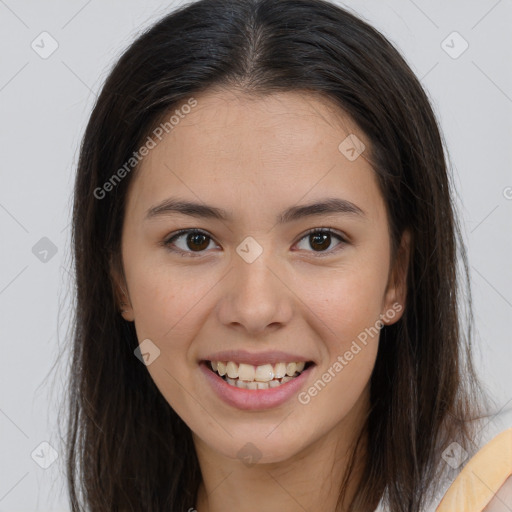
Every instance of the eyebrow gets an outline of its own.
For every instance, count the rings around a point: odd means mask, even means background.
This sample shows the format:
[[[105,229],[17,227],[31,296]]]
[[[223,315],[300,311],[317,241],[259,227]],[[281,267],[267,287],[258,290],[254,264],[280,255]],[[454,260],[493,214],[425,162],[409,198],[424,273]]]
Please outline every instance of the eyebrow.
[[[333,214],[347,214],[354,215],[365,218],[366,214],[363,210],[353,203],[347,200],[339,198],[326,198],[317,202],[291,207],[285,210],[277,216],[276,221],[279,224],[289,223],[306,217]],[[215,219],[223,221],[229,221],[233,218],[229,212],[223,209],[209,205],[182,200],[174,198],[169,198],[148,209],[145,216],[146,220],[174,214],[179,214],[186,215],[197,218],[206,218]]]

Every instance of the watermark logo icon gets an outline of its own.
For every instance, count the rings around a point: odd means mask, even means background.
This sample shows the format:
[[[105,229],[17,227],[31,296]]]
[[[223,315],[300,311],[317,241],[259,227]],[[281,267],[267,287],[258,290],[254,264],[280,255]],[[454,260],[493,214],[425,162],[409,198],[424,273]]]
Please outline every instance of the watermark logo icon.
[[[248,236],[240,243],[236,250],[236,251],[247,263],[251,263],[255,261],[262,253],[263,249],[259,243],[252,237]]]
[[[157,345],[153,343],[150,339],[144,339],[134,351],[135,356],[145,365],[148,366],[154,362],[160,355],[160,350]]]
[[[43,469],[47,469],[56,461],[58,457],[58,453],[48,442],[44,441],[39,444],[31,453],[31,458]]]
[[[469,48],[469,44],[458,31],[452,31],[441,43],[441,48],[453,59],[457,59]]]
[[[363,153],[366,148],[365,144],[354,134],[350,134],[339,144],[338,149],[349,161],[354,161]]]
[[[57,247],[51,240],[46,237],[42,237],[32,248],[32,252],[42,263],[46,263],[52,259],[57,252]]]
[[[31,44],[31,48],[43,59],[47,59],[58,49],[59,45],[57,41],[47,32],[43,31],[33,40]]]
[[[258,448],[251,442],[247,442],[237,453],[237,458],[241,460],[247,467],[250,467],[257,463],[261,458],[262,454]]]
[[[442,458],[448,465],[454,469],[459,468],[464,461],[468,458],[468,454],[460,444],[456,442],[453,442],[446,448],[442,454]]]

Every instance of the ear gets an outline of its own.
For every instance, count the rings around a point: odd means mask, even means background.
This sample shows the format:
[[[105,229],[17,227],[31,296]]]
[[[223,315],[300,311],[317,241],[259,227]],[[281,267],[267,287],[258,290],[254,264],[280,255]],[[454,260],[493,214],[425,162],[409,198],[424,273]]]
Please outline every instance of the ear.
[[[109,266],[112,286],[114,298],[115,298],[116,306],[120,311],[120,313],[126,321],[134,321],[134,314],[130,298],[127,289],[126,281],[121,263],[116,255],[111,255],[109,259]]]
[[[384,300],[382,315],[382,320],[385,325],[390,325],[396,322],[402,317],[406,302],[407,294],[407,279],[409,260],[411,252],[411,234],[409,230],[404,230],[399,246],[396,251],[395,257],[391,264],[390,272]]]

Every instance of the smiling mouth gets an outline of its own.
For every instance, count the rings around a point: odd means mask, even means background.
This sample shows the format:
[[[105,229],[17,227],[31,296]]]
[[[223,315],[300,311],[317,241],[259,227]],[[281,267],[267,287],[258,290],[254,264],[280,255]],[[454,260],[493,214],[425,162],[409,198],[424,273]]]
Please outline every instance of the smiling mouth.
[[[294,379],[314,364],[313,362],[297,362],[270,364],[256,366],[243,363],[239,364],[232,361],[203,361],[211,371],[219,376],[230,385],[238,388],[255,390],[260,389],[266,389],[278,387]]]

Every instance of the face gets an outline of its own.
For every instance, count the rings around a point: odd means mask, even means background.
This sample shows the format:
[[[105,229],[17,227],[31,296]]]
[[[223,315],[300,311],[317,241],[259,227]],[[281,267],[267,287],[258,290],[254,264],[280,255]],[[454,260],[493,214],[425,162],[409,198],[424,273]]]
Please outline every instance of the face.
[[[374,172],[367,160],[370,143],[358,127],[338,109],[318,97],[291,91],[258,99],[223,89],[194,96],[197,102],[144,158],[129,188],[122,237],[124,319],[134,322],[142,352],[150,353],[146,368],[164,397],[191,429],[196,442],[221,457],[240,458],[247,451],[262,462],[278,462],[295,456],[337,428],[354,429],[368,408],[370,379],[378,348],[378,328],[400,319],[404,296],[390,257],[389,228],[385,205]],[[177,201],[198,203],[201,208],[175,209]],[[332,208],[302,208],[329,200]],[[362,146],[348,135],[353,133],[366,147],[357,158]]]

